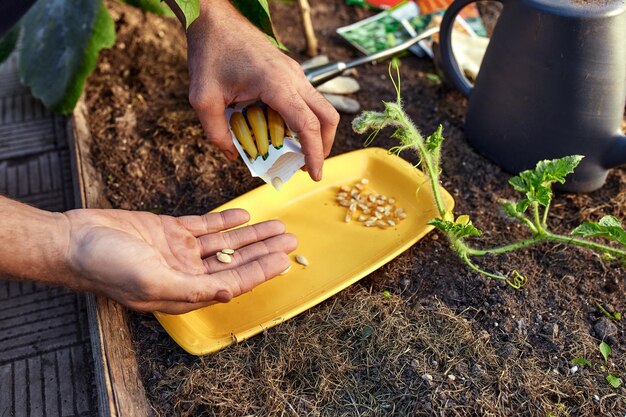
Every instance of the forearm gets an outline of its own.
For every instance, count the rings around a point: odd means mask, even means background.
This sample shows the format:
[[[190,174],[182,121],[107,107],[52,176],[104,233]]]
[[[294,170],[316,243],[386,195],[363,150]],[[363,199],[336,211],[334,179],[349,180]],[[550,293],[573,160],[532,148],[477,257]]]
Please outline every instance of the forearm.
[[[66,260],[66,254],[69,236],[68,221],[63,214],[44,211],[0,196],[0,261],[0,275],[45,282],[66,285],[69,277],[69,270]]]

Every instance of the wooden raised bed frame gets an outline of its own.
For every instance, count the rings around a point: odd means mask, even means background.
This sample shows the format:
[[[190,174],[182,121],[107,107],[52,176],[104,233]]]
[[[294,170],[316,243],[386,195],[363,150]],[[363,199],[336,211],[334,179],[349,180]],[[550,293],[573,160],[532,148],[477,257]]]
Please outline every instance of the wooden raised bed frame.
[[[154,414],[148,402],[144,386],[140,378],[136,356],[131,339],[126,308],[118,303],[105,297],[87,294],[87,306],[98,401],[99,417],[146,417]],[[103,196],[104,185],[101,177],[92,165],[90,150],[92,138],[89,128],[87,110],[82,98],[76,107],[68,124],[70,150],[74,178],[76,206],[86,208],[111,208],[111,203]]]

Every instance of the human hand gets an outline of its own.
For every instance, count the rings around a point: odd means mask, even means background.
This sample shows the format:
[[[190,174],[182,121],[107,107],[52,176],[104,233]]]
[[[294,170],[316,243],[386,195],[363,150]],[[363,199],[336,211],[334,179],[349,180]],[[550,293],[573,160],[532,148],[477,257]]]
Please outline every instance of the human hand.
[[[134,212],[119,210],[95,210],[83,209],[65,212],[70,224],[66,255],[71,277],[67,284],[74,288],[103,294],[133,309],[178,314],[219,302],[226,302],[277,275],[289,267],[290,261],[287,254],[297,248],[296,236],[286,234],[284,225],[278,219],[233,229],[250,220],[246,210],[236,209],[196,216],[171,217],[144,212]],[[215,254],[225,248],[236,249],[232,263],[226,264],[217,261]]]
[[[305,166],[312,179],[319,181],[322,176],[323,159],[329,155],[339,120],[339,115],[323,96],[309,83],[298,63],[279,51],[265,36],[234,8],[228,0],[202,0],[200,16],[188,28],[188,62],[191,81],[189,99],[198,115],[209,140],[221,148],[231,159],[237,156],[228,128],[224,113],[225,107],[231,103],[259,99],[280,113],[291,130],[299,135],[305,157]]]

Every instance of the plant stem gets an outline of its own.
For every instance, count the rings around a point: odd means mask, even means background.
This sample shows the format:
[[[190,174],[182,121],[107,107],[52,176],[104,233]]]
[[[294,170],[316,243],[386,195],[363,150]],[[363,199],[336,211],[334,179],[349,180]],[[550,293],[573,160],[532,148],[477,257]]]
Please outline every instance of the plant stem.
[[[622,250],[606,245],[582,239],[573,237],[550,233],[551,232],[546,232],[546,240],[572,245],[583,247],[597,251],[601,253],[608,253],[615,256],[622,258],[626,258],[626,250]]]
[[[626,258],[626,251],[598,243],[563,235],[555,234],[545,231],[541,234],[538,234],[530,238],[502,246],[488,249],[478,249],[467,246],[465,243],[458,240],[453,244],[461,253],[465,253],[469,256],[484,256],[490,254],[502,254],[536,244],[540,242],[549,241],[578,246],[583,247],[597,251],[601,253],[607,253],[622,258]]]
[[[551,202],[548,202],[548,203],[545,208],[543,213],[542,224],[543,228],[546,229],[547,229],[547,218],[550,207]]]
[[[546,232],[545,231],[540,218],[539,208],[539,204],[537,202],[533,202],[533,209],[535,225],[537,230],[537,234],[541,235]]]
[[[441,218],[444,219],[446,212],[446,207],[440,190],[438,166],[432,159],[435,156],[425,148],[423,139],[416,144],[422,157],[422,161],[426,168],[433,192],[433,195],[437,209]],[[413,137],[421,137],[421,134],[412,126],[410,126],[411,134],[416,135]]]

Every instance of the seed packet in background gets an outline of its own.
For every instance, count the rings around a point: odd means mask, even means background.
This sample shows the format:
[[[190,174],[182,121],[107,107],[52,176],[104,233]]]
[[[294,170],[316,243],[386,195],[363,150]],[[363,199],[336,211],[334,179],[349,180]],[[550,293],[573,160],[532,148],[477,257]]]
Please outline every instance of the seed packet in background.
[[[389,48],[418,35],[428,28],[439,25],[447,7],[453,0],[418,0],[403,3],[356,23],[337,29],[337,33],[359,50],[365,54],[369,54]],[[486,30],[475,5],[471,4],[462,10],[461,16],[465,16],[469,19],[467,23],[463,17],[457,17],[456,29],[470,36],[486,36]],[[432,47],[432,39],[422,41],[410,48],[411,52],[420,57],[427,55],[433,58]]]
[[[397,6],[389,9],[370,17],[350,25],[338,28],[337,33],[351,44],[357,49],[366,55],[390,48],[417,35],[410,21],[412,19],[419,18],[419,11],[416,3],[412,2],[405,2]],[[425,52],[418,44],[413,46],[409,50],[418,56],[423,57]]]

